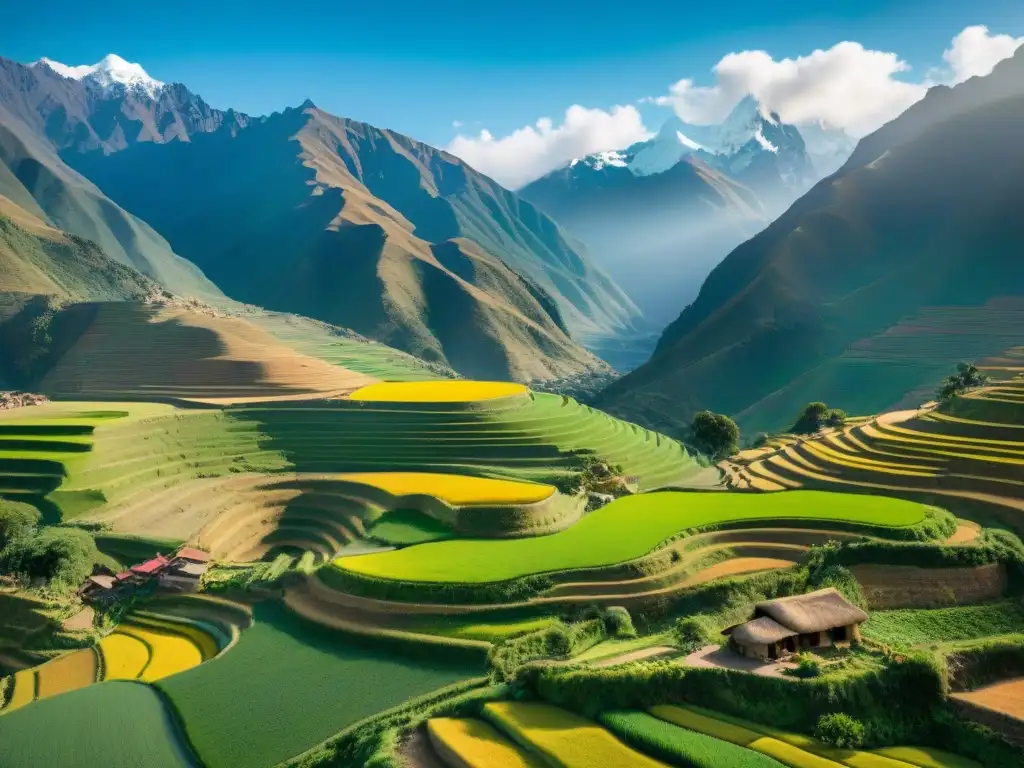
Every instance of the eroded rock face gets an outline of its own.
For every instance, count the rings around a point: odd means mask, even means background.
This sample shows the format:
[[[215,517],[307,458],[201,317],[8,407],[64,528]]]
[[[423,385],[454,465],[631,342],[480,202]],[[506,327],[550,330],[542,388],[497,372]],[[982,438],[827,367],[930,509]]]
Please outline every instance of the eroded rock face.
[[[0,410],[7,410],[19,407],[36,405],[40,405],[50,401],[45,395],[15,391],[8,391],[6,392],[0,392]]]

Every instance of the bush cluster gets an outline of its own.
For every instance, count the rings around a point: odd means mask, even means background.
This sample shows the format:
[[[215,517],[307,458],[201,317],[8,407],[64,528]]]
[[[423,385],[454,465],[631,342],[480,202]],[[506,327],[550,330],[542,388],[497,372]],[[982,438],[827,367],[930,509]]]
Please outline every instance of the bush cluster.
[[[863,724],[858,720],[840,712],[822,715],[818,720],[815,729],[815,735],[818,740],[827,745],[843,749],[856,749],[863,746],[865,738],[865,729]]]
[[[829,408],[824,402],[811,402],[806,406],[789,431],[795,434],[813,434],[826,427],[843,427],[848,416],[843,410],[836,408]]]
[[[518,668],[530,661],[545,658],[565,658],[580,653],[608,637],[604,618],[594,618],[571,624],[560,622],[547,628],[513,638],[493,648],[489,654],[488,661],[492,671],[492,676],[498,680],[509,680]]]
[[[0,500],[0,573],[32,580],[42,580],[51,586],[62,588],[77,586],[91,574],[99,555],[92,535],[84,530],[67,527],[40,527],[40,513],[33,507],[23,503]]]

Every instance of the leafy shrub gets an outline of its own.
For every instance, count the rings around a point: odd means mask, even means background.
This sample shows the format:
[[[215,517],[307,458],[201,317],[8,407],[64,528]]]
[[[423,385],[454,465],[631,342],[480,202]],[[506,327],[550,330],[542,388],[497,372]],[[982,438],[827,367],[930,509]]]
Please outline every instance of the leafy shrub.
[[[553,626],[513,638],[497,646],[490,651],[488,660],[492,670],[492,676],[499,680],[506,680],[511,678],[517,668],[529,661],[545,658],[562,658],[574,655],[591,647],[607,637],[604,620],[596,618],[570,624],[560,622]]]
[[[789,431],[796,434],[812,434],[827,426],[834,427],[840,427],[844,425],[847,418],[846,412],[841,409],[831,409],[823,402],[817,401],[808,404],[792,426]]]
[[[59,582],[67,586],[80,584],[92,571],[93,565],[100,556],[92,537],[88,532],[74,528],[52,527],[26,535],[12,541],[0,554],[0,568],[10,573],[21,574],[33,579],[40,578],[50,582]]]
[[[826,745],[847,749],[856,749],[863,745],[865,737],[865,729],[863,724],[858,720],[843,713],[832,713],[823,715],[818,719],[815,731],[815,736]]]
[[[24,503],[4,500],[0,499],[0,550],[4,549],[11,541],[28,535],[38,524],[41,518],[39,511],[34,507]]]
[[[617,606],[611,606],[604,613],[604,617],[605,630],[610,637],[621,638],[632,638],[638,636],[630,615],[628,611],[625,607]]]
[[[817,677],[821,675],[821,666],[819,660],[809,654],[800,654],[797,662],[797,666],[793,671],[794,675],[802,679],[807,679]]]
[[[713,617],[702,614],[698,614],[681,618],[676,623],[674,630],[675,638],[681,649],[687,652],[691,652],[699,648],[714,642],[719,639],[716,635]]]
[[[740,435],[739,427],[730,417],[705,410],[695,414],[691,423],[691,440],[698,450],[717,461],[736,452]]]

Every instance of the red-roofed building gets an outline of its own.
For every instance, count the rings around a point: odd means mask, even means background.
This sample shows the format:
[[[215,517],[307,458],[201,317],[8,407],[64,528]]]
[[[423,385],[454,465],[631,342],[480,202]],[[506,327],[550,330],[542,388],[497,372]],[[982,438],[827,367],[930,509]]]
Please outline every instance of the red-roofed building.
[[[181,560],[185,560],[196,563],[207,563],[211,558],[210,554],[198,549],[190,547],[184,547],[178,551],[176,558]]]
[[[169,565],[170,561],[158,553],[156,557],[145,562],[131,567],[131,573],[142,576],[151,576],[159,574],[165,568]]]

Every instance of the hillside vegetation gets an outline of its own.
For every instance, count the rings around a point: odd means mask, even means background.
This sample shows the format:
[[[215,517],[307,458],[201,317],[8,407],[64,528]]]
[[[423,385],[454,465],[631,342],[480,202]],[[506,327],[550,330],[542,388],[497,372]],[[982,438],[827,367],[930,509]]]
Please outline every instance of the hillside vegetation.
[[[450,156],[395,133],[330,115],[309,105],[271,116],[233,135],[221,132],[170,145],[139,145],[111,155],[95,153],[74,157],[75,166],[167,236],[178,251],[200,265],[231,297],[279,311],[296,312],[339,325],[478,378],[552,378],[603,367],[569,338],[568,331],[600,331],[606,334],[627,328],[637,310],[608,278],[575,252],[552,221],[531,206]],[[287,269],[279,256],[290,253]],[[237,268],[242,253],[247,268]]]

